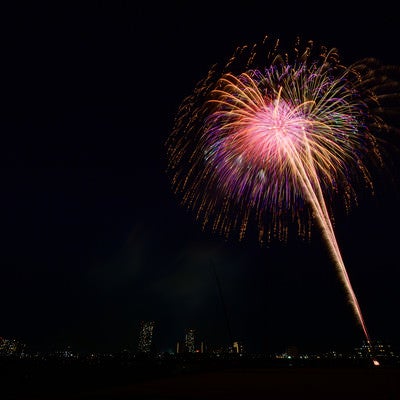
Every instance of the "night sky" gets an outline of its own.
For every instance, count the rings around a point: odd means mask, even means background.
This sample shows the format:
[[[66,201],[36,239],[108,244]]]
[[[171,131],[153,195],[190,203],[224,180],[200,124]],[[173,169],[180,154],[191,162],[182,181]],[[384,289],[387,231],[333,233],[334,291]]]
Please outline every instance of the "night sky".
[[[314,229],[311,241],[292,240],[263,247],[248,240],[238,244],[205,232],[172,192],[166,170],[165,143],[179,105],[215,62],[224,62],[237,46],[260,40],[268,33],[292,42],[296,35],[338,48],[346,65],[365,57],[375,57],[389,64],[398,64],[398,11],[378,1],[379,9],[350,9],[332,2],[319,9],[246,1],[242,7],[201,2],[189,6],[183,1],[139,4],[124,1],[77,3],[24,3],[1,9],[1,100],[0,271],[1,337],[19,339],[31,348],[46,349],[70,345],[80,351],[118,351],[125,348],[135,350],[140,319],[156,321],[155,343],[159,351],[173,350],[177,340],[183,339],[185,328],[193,327],[208,344],[227,344],[228,336],[227,322],[212,265],[219,278],[233,339],[243,341],[249,351],[283,351],[287,345],[297,345],[301,351],[358,346],[364,339],[318,230]],[[400,306],[398,257],[400,212],[400,181],[396,167],[400,163],[387,159],[389,174],[378,172],[376,196],[361,198],[360,206],[349,215],[337,214],[336,235],[355,291],[372,337],[397,345],[400,332],[398,310]]]

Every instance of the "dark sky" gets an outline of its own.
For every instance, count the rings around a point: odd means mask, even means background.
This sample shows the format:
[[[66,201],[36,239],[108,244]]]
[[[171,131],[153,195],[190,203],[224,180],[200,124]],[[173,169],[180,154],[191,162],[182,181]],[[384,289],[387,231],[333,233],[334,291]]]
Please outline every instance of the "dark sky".
[[[80,3],[24,3],[1,9],[1,96],[0,275],[0,336],[19,339],[34,349],[70,345],[79,350],[117,351],[123,348],[135,349],[139,320],[156,320],[155,341],[159,350],[170,350],[184,335],[184,328],[194,327],[209,344],[224,344],[227,340],[226,322],[212,267],[213,262],[221,284],[233,338],[243,341],[250,351],[280,351],[293,344],[302,349],[325,349],[359,345],[363,337],[317,228],[310,243],[294,240],[262,248],[256,243],[227,242],[202,230],[172,193],[165,171],[166,165],[164,142],[170,132],[178,105],[214,63],[226,60],[237,46],[262,39],[268,33],[291,41],[297,34],[339,48],[345,64],[364,57],[376,57],[389,64],[399,64],[397,11],[379,2],[373,5],[379,9],[351,9],[331,3],[319,9],[247,1],[240,7],[176,1],[167,4],[101,1]],[[397,345],[400,329],[397,313],[400,305],[398,254],[400,212],[398,208],[400,185],[395,175],[380,180],[375,198],[367,198],[348,216],[338,216],[336,223],[337,238],[372,337]]]

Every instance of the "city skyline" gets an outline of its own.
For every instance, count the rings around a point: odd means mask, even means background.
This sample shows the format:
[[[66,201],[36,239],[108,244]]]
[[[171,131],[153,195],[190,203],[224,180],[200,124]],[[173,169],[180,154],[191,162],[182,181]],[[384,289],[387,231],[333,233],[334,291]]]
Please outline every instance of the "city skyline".
[[[128,354],[151,357],[162,356],[168,354],[182,355],[207,354],[246,354],[252,356],[275,356],[280,359],[285,354],[294,358],[302,354],[327,354],[332,353],[350,354],[354,353],[364,357],[372,355],[367,350],[372,347],[378,353],[394,352],[391,356],[400,358],[400,343],[396,341],[392,342],[375,337],[370,343],[363,339],[358,343],[341,345],[336,343],[324,343],[324,345],[306,346],[295,341],[276,344],[266,342],[262,347],[255,348],[251,339],[247,342],[237,337],[232,338],[232,343],[228,340],[217,342],[213,341],[213,337],[204,336],[202,331],[194,328],[186,328],[166,345],[166,342],[161,340],[163,329],[157,321],[142,320],[138,322],[136,329],[129,342],[116,344],[112,347],[98,348],[91,346],[85,348],[70,340],[62,344],[50,343],[40,346],[27,342],[23,342],[16,338],[9,338],[0,337],[0,356],[10,356],[21,354],[22,358],[34,355],[53,355],[58,357],[75,358],[78,354],[85,355],[95,354],[115,356]]]

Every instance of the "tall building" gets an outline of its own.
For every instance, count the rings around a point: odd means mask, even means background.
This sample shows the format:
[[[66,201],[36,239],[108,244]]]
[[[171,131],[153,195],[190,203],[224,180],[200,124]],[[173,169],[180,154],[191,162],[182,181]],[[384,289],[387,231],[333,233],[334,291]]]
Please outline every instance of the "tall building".
[[[286,353],[288,358],[298,358],[299,356],[299,351],[297,347],[298,346],[290,345],[286,347]]]
[[[234,341],[233,344],[232,348],[232,352],[236,354],[243,354],[244,352],[244,348],[243,343],[238,341]]]
[[[204,341],[201,341],[200,345],[200,349],[199,349],[201,354],[204,354],[206,351],[206,345]]]
[[[186,329],[185,342],[185,344],[186,352],[190,353],[194,353],[195,351],[195,329],[189,328],[190,329]]]
[[[155,322],[153,321],[142,321],[141,323],[139,335],[138,346],[138,352],[143,353],[149,353],[151,352],[153,333]]]
[[[182,344],[179,340],[176,344],[176,354],[179,354],[183,352],[182,349]]]

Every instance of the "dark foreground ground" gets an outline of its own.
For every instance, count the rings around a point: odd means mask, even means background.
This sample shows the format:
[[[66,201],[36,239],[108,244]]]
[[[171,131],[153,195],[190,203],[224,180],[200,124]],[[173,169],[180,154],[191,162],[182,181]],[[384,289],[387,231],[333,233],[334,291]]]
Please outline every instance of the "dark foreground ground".
[[[47,370],[30,371],[30,376],[20,376],[19,381],[10,376],[7,382],[2,382],[3,393],[0,398],[6,400],[58,400],[133,399],[137,400],[180,399],[290,399],[331,400],[335,399],[390,400],[400,400],[400,368],[391,366],[375,367],[364,365],[353,366],[343,365],[241,365],[237,363],[195,367],[191,365],[177,364],[150,366],[143,364],[141,368],[117,368],[109,369],[104,367],[91,369],[89,373],[86,367],[53,367]]]

